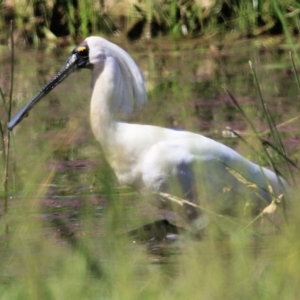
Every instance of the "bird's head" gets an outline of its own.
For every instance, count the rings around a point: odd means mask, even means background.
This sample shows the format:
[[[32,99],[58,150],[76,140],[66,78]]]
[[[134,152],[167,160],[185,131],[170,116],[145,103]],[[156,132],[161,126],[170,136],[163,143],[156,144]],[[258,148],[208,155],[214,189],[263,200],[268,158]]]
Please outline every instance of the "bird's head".
[[[87,38],[71,52],[65,64],[55,76],[24,106],[8,124],[8,130],[12,130],[28,113],[34,106],[36,104],[56,86],[60,83],[72,73],[77,70],[83,68],[92,68],[93,65],[98,64],[104,66],[107,57],[113,57],[120,66],[120,69],[124,76],[131,79],[126,81],[128,85],[126,91],[133,91],[128,94],[135,95],[139,106],[146,102],[146,91],[143,77],[138,67],[128,53],[116,45],[100,37],[92,36]],[[125,98],[128,93],[122,93]],[[126,103],[126,99],[122,102]]]
[[[66,63],[66,64],[74,62],[75,63],[75,67],[74,70],[78,69],[79,68],[86,68],[91,66],[91,64],[89,58],[89,47],[87,41],[85,40],[74,49],[71,54]]]

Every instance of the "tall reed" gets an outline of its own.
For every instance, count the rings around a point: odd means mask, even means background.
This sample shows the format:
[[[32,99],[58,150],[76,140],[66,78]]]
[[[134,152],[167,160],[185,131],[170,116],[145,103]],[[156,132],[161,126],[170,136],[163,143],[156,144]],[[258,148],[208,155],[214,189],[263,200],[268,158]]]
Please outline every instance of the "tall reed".
[[[13,93],[14,83],[14,39],[13,41],[14,28],[13,21],[11,21],[10,37],[11,49],[11,64],[10,85],[10,89],[8,102],[7,105],[1,90],[1,94],[3,101],[6,113],[6,119],[1,125],[1,132],[3,148],[3,161],[5,166],[4,169],[4,179],[3,184],[4,196],[3,211],[3,215],[6,215],[8,210],[9,188],[9,178],[10,172],[9,167],[11,159],[11,154],[10,156],[11,148],[11,133],[8,131],[4,132],[3,128],[6,128],[6,122],[10,121],[11,116],[12,104]],[[8,225],[7,223],[5,230],[6,233],[8,233]]]

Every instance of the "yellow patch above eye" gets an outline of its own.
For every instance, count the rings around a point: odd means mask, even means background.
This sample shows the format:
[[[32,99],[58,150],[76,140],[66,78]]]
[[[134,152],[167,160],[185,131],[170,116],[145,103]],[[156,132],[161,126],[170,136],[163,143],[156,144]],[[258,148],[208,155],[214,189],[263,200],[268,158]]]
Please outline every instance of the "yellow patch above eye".
[[[85,51],[86,50],[86,46],[80,46],[76,49],[80,52]]]

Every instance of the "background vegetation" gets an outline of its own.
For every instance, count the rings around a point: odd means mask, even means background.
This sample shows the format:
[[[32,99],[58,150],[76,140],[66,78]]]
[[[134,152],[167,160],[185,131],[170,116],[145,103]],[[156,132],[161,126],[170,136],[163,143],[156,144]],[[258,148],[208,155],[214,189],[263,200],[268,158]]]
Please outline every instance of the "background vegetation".
[[[286,49],[295,50],[299,19],[299,3],[295,1],[133,1],[20,1],[2,1],[1,42],[6,46],[0,47],[1,123],[1,156],[0,263],[0,299],[238,299],[298,299],[300,278],[299,203],[297,193],[286,211],[287,219],[280,204],[276,210],[281,218],[264,216],[256,219],[243,214],[238,218],[226,217],[208,213],[210,221],[205,238],[198,242],[184,233],[179,240],[153,238],[153,234],[139,236],[134,230],[145,224],[163,218],[167,212],[159,212],[141,200],[139,195],[127,188],[118,186],[114,177],[91,133],[88,117],[89,77],[85,71],[75,75],[56,88],[9,137],[5,127],[12,107],[15,112],[50,78],[65,60],[67,54],[58,48],[90,34],[104,34],[127,49],[138,63],[148,81],[149,104],[142,112],[134,114],[130,121],[153,124],[204,133],[233,147],[249,158],[270,167],[270,158],[276,166],[296,187],[299,183],[296,167],[288,166],[278,153],[267,146],[269,156],[261,148],[269,142],[279,146],[281,141],[289,158],[297,163],[299,159],[299,85],[297,81],[297,59],[295,69]],[[250,124],[242,116],[244,111],[259,134],[254,139]],[[247,144],[233,136],[227,125],[239,132]],[[279,128],[281,140],[268,122],[270,118]],[[181,220],[169,214],[169,219],[179,226],[184,226]],[[144,43],[127,43],[120,36],[134,41],[143,37]],[[232,103],[235,98],[242,107],[242,112]],[[157,37],[157,42],[149,42],[145,37]],[[264,102],[270,110],[270,114],[262,109]],[[254,61],[250,69],[248,60]],[[12,30],[11,18],[16,29]],[[263,93],[260,100],[258,89]],[[241,43],[238,38],[247,38]]]
[[[44,40],[51,40],[59,38],[61,45],[67,43],[68,38],[78,39],[96,33],[125,36],[131,40],[142,38],[149,38],[164,35],[197,37],[206,35],[215,36],[253,37],[262,35],[293,34],[299,34],[299,17],[300,5],[298,1],[272,0],[253,1],[243,0],[188,0],[184,1],[164,0],[156,0],[152,1],[144,0],[127,1],[105,0],[100,1],[90,0],[56,0],[52,1],[40,0],[19,0],[15,1],[1,0],[1,23],[0,30],[3,43],[6,39],[10,20],[13,19],[18,29],[15,34],[15,38],[19,43],[24,45],[37,43]]]

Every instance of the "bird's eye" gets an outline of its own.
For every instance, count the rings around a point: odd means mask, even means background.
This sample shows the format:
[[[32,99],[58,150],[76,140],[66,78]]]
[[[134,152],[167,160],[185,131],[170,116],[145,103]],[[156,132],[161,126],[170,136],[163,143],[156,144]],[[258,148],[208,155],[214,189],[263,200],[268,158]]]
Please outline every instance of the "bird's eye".
[[[76,48],[78,54],[81,56],[88,56],[88,47],[83,45],[82,46],[78,46],[77,50]]]

